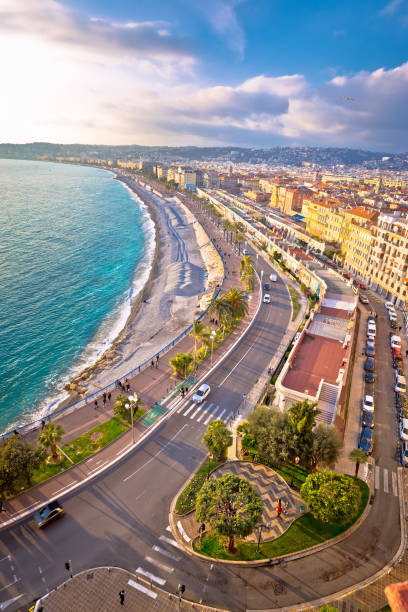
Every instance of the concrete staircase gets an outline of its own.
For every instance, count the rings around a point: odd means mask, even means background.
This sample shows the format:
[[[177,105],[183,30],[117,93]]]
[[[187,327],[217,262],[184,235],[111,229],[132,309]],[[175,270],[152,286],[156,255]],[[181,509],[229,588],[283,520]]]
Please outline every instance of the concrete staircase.
[[[321,422],[330,425],[334,423],[336,413],[339,388],[335,385],[325,382],[321,386],[317,407],[320,413],[316,418],[317,423]]]

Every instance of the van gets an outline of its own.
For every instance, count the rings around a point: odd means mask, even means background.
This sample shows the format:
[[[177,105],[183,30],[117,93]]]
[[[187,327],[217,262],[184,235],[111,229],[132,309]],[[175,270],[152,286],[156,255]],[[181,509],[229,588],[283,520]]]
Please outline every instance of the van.
[[[395,392],[402,393],[406,393],[406,381],[405,376],[398,376],[397,381],[395,387]]]
[[[270,277],[269,277],[272,282],[277,282],[277,275],[275,274],[271,274]]]

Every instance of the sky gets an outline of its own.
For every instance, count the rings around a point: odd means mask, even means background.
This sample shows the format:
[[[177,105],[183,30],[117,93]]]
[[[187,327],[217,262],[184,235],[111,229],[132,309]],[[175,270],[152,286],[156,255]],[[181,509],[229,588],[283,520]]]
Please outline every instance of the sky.
[[[408,0],[120,0],[0,0],[0,141],[17,143],[37,141],[68,143],[219,146],[224,145],[255,147],[292,146],[337,146],[388,152],[408,151]]]

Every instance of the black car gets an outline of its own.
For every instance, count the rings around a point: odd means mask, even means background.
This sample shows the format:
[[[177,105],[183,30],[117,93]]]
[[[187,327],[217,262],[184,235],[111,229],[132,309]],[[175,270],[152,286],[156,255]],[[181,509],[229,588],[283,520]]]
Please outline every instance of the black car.
[[[366,349],[366,356],[370,357],[374,357],[375,355],[375,350],[373,346],[367,346]]]
[[[364,410],[362,413],[362,426],[365,427],[373,428],[374,426],[374,413],[369,411]]]
[[[373,383],[375,379],[375,377],[374,372],[366,372],[365,375],[365,382],[369,383]]]
[[[369,302],[369,301],[367,297],[363,295],[359,295],[359,299],[361,303],[366,304],[370,303]]]
[[[395,321],[391,321],[390,324],[391,328],[393,329],[397,329],[397,327],[398,327],[396,322]]]
[[[365,452],[368,455],[372,453],[373,443],[373,431],[369,427],[365,427],[363,430],[360,442],[359,448]]]
[[[374,359],[371,357],[367,357],[366,362],[365,360],[364,368],[366,372],[374,372]]]
[[[267,283],[264,284],[264,289],[267,290],[271,289],[270,288],[270,285]]]

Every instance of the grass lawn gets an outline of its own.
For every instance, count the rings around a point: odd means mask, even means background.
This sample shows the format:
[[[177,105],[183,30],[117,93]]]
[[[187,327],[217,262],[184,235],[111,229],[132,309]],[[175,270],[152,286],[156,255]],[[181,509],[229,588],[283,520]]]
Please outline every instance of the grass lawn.
[[[299,491],[301,486],[305,481],[308,474],[307,469],[299,465],[291,464],[283,464],[278,467],[273,469],[289,484],[290,484],[293,477],[294,488]]]
[[[228,538],[211,533],[203,537],[202,548],[195,547],[196,551],[210,557],[233,560],[257,560],[271,558],[300,551],[322,543],[343,533],[360,517],[366,506],[369,498],[369,488],[363,481],[358,480],[361,490],[361,503],[357,513],[349,522],[341,525],[322,522],[316,519],[309,513],[305,514],[294,522],[285,533],[278,538],[269,542],[261,543],[260,551],[256,552],[257,544],[236,540],[237,553],[230,555],[226,549]]]
[[[298,292],[295,288],[288,284],[288,288],[290,295],[292,303],[293,312],[292,313],[292,321],[295,319],[300,309],[300,297]]]
[[[75,464],[80,462],[99,451],[111,442],[117,438],[124,432],[130,428],[130,424],[126,421],[122,420],[120,416],[114,416],[114,417],[92,429],[81,436],[62,446],[61,448]],[[38,470],[34,471],[32,478],[32,486],[36,485],[54,476],[73,465],[66,457],[60,465],[52,465],[46,464]],[[146,410],[139,408],[135,414],[135,422],[145,414]]]
[[[207,474],[215,469],[215,468],[224,463],[224,460],[219,462],[211,461],[208,467],[208,460],[199,468],[191,481],[179,496],[176,503],[176,512],[181,515],[185,514],[194,509],[197,495],[207,478]]]

